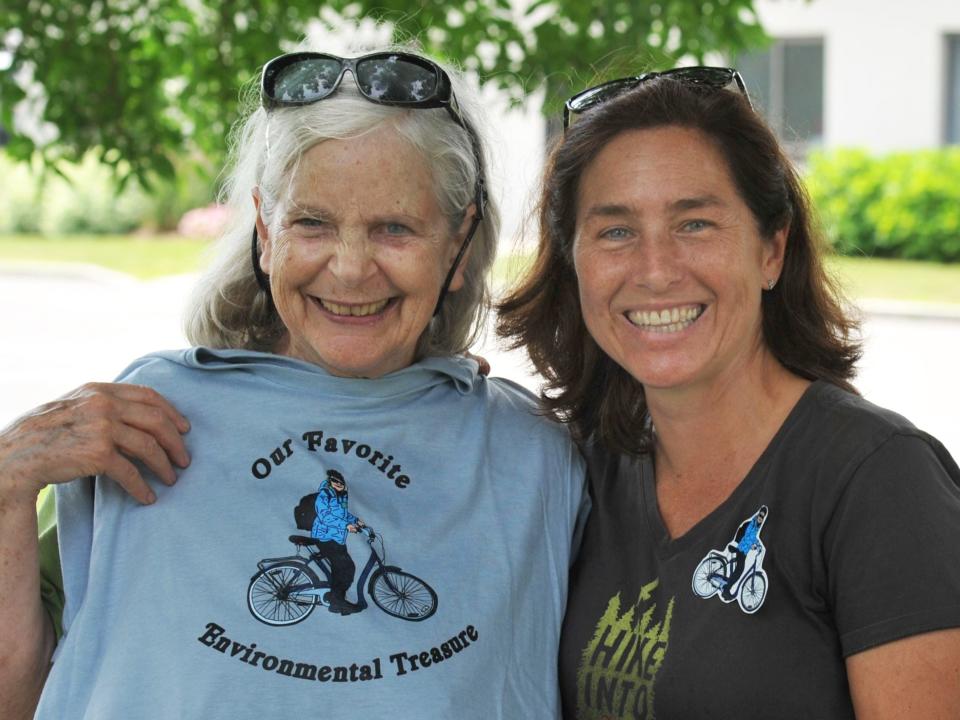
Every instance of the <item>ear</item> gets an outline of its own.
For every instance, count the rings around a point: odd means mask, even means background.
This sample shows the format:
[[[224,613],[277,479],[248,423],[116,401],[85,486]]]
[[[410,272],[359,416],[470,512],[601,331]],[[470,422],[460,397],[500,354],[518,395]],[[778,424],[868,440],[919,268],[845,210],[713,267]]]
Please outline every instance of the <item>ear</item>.
[[[476,213],[476,207],[474,203],[467,208],[462,222],[455,236],[456,240],[452,245],[448,259],[448,264],[452,265],[465,239]],[[459,262],[449,285],[448,292],[455,292],[461,289],[465,282],[465,270],[473,248],[473,238]]]
[[[763,242],[762,251],[761,270],[765,281],[772,281],[776,284],[782,273],[790,225],[789,223],[777,231],[768,239]]]
[[[260,267],[262,271],[268,275],[271,273],[272,253],[272,244],[268,228],[263,221],[261,213],[261,208],[262,198],[258,187],[254,187],[252,191],[252,196],[256,211],[256,221],[255,221],[261,249],[260,260]]]

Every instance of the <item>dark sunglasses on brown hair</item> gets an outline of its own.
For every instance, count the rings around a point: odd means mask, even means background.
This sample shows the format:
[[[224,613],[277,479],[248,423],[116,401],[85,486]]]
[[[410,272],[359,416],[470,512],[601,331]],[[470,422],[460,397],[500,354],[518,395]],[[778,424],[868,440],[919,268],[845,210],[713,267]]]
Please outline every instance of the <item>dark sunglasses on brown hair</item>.
[[[737,70],[730,68],[706,66],[693,66],[654,72],[612,80],[581,91],[567,100],[564,106],[563,123],[564,131],[576,121],[577,116],[596,106],[619,96],[637,87],[647,81],[660,77],[671,78],[687,84],[714,90],[731,89],[741,94],[750,105],[750,99],[741,75]]]

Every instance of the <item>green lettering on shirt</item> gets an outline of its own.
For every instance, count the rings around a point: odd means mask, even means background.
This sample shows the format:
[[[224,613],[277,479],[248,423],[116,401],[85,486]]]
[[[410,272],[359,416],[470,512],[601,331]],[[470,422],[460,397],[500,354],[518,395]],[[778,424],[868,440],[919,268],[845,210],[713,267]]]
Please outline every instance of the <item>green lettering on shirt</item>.
[[[657,619],[657,604],[652,599],[660,580],[655,580],[641,588],[637,602],[631,605],[621,615],[621,601],[620,592],[611,598],[604,613],[598,621],[593,637],[584,650],[578,670],[577,713],[578,720],[652,720],[654,716],[654,686],[657,673],[667,652],[674,602],[672,597],[663,616]]]

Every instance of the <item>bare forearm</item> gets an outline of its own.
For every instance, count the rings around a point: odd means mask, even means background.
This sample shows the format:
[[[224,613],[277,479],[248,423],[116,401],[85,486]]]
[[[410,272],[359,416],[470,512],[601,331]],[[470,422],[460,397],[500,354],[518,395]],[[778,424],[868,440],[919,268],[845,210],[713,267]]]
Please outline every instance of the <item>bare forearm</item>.
[[[0,477],[0,636],[5,640],[0,646],[0,707],[5,708],[4,718],[31,718],[48,672],[55,641],[52,623],[41,602],[39,566],[39,549],[35,501],[31,493],[16,493],[9,477]]]
[[[849,683],[857,720],[956,720],[960,706],[960,627],[910,636],[854,655],[847,659]]]

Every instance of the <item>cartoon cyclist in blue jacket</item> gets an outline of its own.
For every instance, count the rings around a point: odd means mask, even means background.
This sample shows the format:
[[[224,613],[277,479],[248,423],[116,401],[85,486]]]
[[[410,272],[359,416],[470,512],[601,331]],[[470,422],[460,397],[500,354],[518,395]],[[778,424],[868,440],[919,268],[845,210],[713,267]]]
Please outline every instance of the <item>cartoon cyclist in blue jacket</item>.
[[[726,584],[722,592],[722,597],[728,601],[732,601],[736,595],[734,589],[745,568],[747,554],[757,545],[762,545],[759,535],[768,512],[767,506],[763,505],[753,517],[741,524],[728,547],[728,551],[733,554],[731,565]]]
[[[310,535],[317,540],[318,549],[331,563],[330,591],[325,597],[329,604],[328,611],[346,615],[361,610],[357,604],[347,601],[345,595],[353,581],[355,573],[355,565],[346,548],[347,532],[356,533],[366,525],[348,510],[348,494],[345,479],[338,470],[327,470],[327,479],[318,491],[315,505],[316,515]]]

